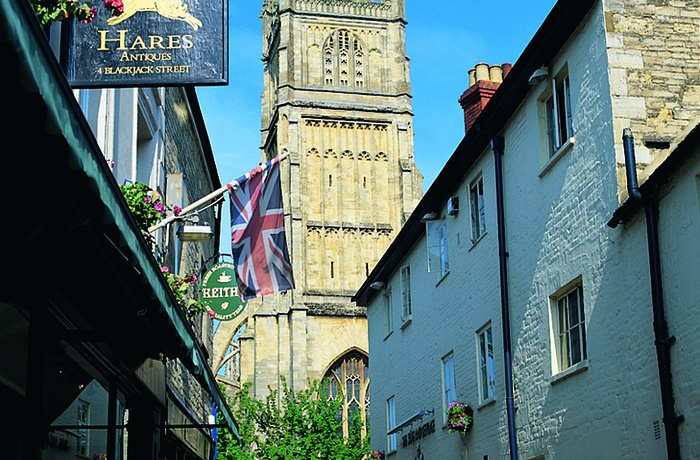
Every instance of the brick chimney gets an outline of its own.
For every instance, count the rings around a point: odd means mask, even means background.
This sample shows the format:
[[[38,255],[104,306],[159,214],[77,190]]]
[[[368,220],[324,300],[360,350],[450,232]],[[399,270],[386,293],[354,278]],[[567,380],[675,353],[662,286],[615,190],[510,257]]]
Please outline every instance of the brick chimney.
[[[465,134],[471,128],[474,122],[512,67],[510,63],[505,63],[501,65],[490,65],[482,62],[477,64],[473,69],[469,70],[469,87],[458,100],[464,111]]]

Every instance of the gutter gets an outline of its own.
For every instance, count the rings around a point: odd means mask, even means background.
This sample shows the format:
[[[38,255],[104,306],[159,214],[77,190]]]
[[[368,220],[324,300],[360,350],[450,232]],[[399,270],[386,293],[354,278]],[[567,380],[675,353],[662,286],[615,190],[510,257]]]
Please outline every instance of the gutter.
[[[514,393],[510,319],[508,289],[507,262],[508,255],[506,246],[504,200],[503,186],[502,157],[504,153],[504,137],[495,135],[492,139],[491,145],[494,156],[497,210],[497,223],[499,258],[499,265],[502,323],[504,358],[504,367],[506,412],[507,418],[510,459],[514,460],[518,459],[516,426],[515,421]]]
[[[632,132],[630,128],[625,128],[623,132],[623,142],[628,192],[631,199],[644,206],[646,221],[653,314],[653,323],[662,405],[663,420],[665,433],[667,455],[669,460],[680,460],[679,424],[684,421],[684,416],[676,413],[673,392],[671,357],[671,347],[676,338],[669,335],[667,323],[665,317],[665,309],[663,297],[658,227],[658,204],[648,196],[641,193],[638,185]],[[614,225],[608,224],[615,228],[617,221]]]

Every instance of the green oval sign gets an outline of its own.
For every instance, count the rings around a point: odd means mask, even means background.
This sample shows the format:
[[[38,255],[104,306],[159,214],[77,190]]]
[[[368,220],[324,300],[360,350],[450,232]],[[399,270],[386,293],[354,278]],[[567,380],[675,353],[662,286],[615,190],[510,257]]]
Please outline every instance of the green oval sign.
[[[200,300],[215,314],[215,318],[221,320],[231,320],[238,316],[246,306],[247,302],[242,302],[239,296],[238,289],[236,283],[233,263],[221,262],[213,266],[207,271],[202,279],[200,290]]]

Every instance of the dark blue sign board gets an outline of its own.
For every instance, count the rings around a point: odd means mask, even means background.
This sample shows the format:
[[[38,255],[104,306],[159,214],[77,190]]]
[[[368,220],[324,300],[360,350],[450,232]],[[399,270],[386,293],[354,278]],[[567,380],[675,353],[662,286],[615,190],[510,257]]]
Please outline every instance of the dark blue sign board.
[[[85,24],[77,21],[72,24],[66,68],[69,83],[76,88],[87,88],[204,85],[228,85],[228,0],[123,0],[124,12],[118,16],[113,16],[104,6],[102,0],[93,2],[99,13],[92,22]]]

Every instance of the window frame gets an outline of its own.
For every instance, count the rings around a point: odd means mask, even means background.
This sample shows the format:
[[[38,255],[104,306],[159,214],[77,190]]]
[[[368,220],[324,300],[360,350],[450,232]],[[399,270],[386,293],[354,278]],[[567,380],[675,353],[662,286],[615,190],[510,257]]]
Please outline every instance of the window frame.
[[[486,233],[485,210],[485,206],[483,182],[483,177],[480,175],[469,184],[469,199],[471,226],[471,242],[475,243]]]
[[[543,148],[542,159],[545,164],[556,158],[569,148],[574,142],[573,115],[571,93],[571,84],[567,66],[564,66],[555,77],[548,80],[546,89],[539,99],[539,105],[541,125],[541,135]]]
[[[438,273],[439,281],[446,276],[449,272],[448,240],[447,236],[446,219],[437,219],[426,222],[426,233],[428,260],[428,273]]]
[[[392,290],[389,288],[385,294],[383,299],[384,305],[384,327],[385,338],[389,336],[394,330],[393,323],[393,307]]]
[[[351,432],[354,416],[359,415],[360,419],[365,422],[369,412],[370,397],[369,386],[369,368],[367,355],[356,350],[349,352],[334,362],[326,373],[324,378],[328,383],[328,396],[333,399],[342,396],[342,403],[339,408],[339,412],[342,422],[342,435],[347,438]],[[366,436],[366,423],[361,428],[361,435]]]
[[[401,315],[402,322],[406,323],[412,319],[411,290],[411,280],[410,265],[406,265],[400,268],[401,297],[401,304],[402,306]]]
[[[442,380],[443,412],[444,422],[447,423],[447,409],[450,403],[457,400],[456,383],[454,351],[452,351],[444,356],[441,361]]]
[[[391,397],[387,399],[386,405],[387,413],[387,433],[393,429],[397,427],[396,416],[396,405],[395,396],[391,396]],[[396,432],[391,434],[387,434],[387,451],[388,453],[397,451],[397,436]]]
[[[588,359],[587,344],[585,307],[583,286],[580,278],[566,285],[550,298],[550,324],[552,348],[552,373],[556,375],[565,372],[570,369],[584,366]],[[576,316],[572,316],[572,302],[574,298],[576,303],[574,307]],[[571,324],[573,319],[576,324]],[[577,352],[576,356],[571,354]]]
[[[87,427],[90,425],[91,407],[90,403],[79,398],[76,408],[76,424],[79,428],[76,428],[76,455],[86,456],[89,454],[90,446],[90,431]]]
[[[493,340],[493,327],[490,322],[477,331],[476,335],[476,339],[478,378],[479,399],[481,404],[495,399],[495,362]],[[490,350],[484,345],[488,344],[486,337],[487,333],[490,340]],[[490,363],[488,353],[490,351]]]

